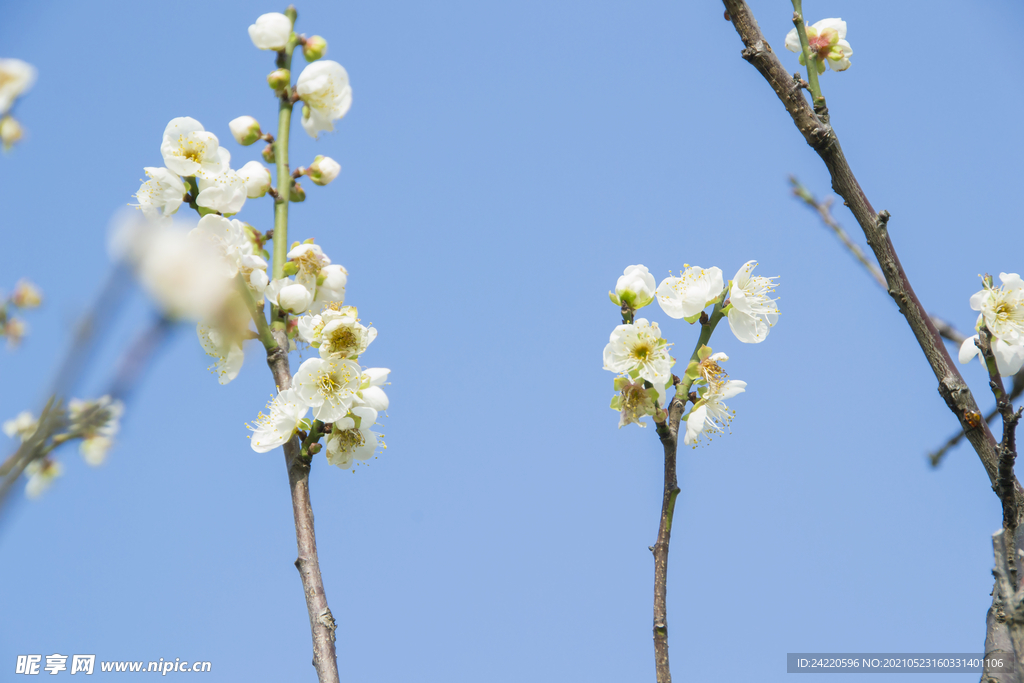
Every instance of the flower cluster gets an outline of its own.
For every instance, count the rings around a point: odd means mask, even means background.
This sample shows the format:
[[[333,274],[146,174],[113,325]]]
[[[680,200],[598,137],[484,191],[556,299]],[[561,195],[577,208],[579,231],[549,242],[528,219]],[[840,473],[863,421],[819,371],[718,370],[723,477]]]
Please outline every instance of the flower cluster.
[[[35,308],[42,304],[42,293],[36,286],[27,280],[23,279],[17,283],[13,292],[8,296],[0,298],[0,336],[5,337],[10,348],[18,346],[28,330],[28,325],[20,318],[13,315],[13,309],[19,309],[23,310]]]
[[[6,151],[23,138],[24,132],[19,122],[9,113],[18,98],[31,88],[36,78],[36,69],[31,65],[19,59],[7,58],[0,58],[0,142]]]
[[[686,265],[678,276],[669,276],[656,286],[654,278],[644,265],[632,265],[626,268],[610,295],[612,302],[621,307],[623,322],[613,330],[603,355],[605,369],[617,374],[611,407],[620,413],[620,427],[633,423],[643,426],[642,417],[650,415],[659,424],[668,419],[667,407],[675,400],[682,407],[692,400],[693,406],[686,417],[685,444],[694,445],[705,435],[721,432],[731,421],[734,413],[723,402],[746,390],[746,382],[728,379],[720,364],[729,359],[725,353],[713,353],[706,343],[719,321],[725,318],[737,340],[746,343],[760,343],[778,319],[777,301],[769,295],[774,292],[775,278],[753,276],[756,261],[749,261],[740,268],[732,280],[725,283],[721,269]],[[644,318],[634,319],[634,313],[655,300],[669,317],[693,323],[701,321],[701,338],[682,379],[671,373],[676,360],[669,353],[672,345],[664,339],[659,325]],[[667,400],[668,390],[675,387],[675,398]],[[711,315],[705,309],[714,306]]]
[[[853,49],[846,40],[847,26],[846,22],[839,18],[830,18],[819,21],[805,28],[810,50],[813,54],[816,69],[819,74],[824,72],[827,66],[834,71],[843,71],[849,68]],[[801,46],[797,30],[795,27],[786,35],[785,46],[788,50],[799,54],[799,63],[806,66],[806,58]]]
[[[999,374],[1004,377],[1012,376],[1024,367],[1024,280],[1016,273],[1000,273],[1001,286],[994,286],[990,277],[983,280],[983,289],[972,296],[970,300],[971,308],[979,312],[976,329],[986,328],[991,335],[991,349]],[[960,363],[967,363],[977,355],[984,365],[984,360],[977,345],[980,338],[977,334],[964,341],[959,352]]]
[[[63,471],[61,464],[53,458],[53,451],[62,444],[75,440],[80,440],[79,451],[88,465],[97,466],[104,462],[118,430],[124,407],[122,402],[109,396],[103,396],[95,400],[70,399],[66,410],[58,406],[45,411],[43,417],[38,418],[28,411],[24,411],[14,418],[3,422],[2,430],[9,438],[18,438],[22,444],[29,444],[27,455],[30,459],[23,472],[27,478],[26,493],[30,498],[35,498],[42,494]]]

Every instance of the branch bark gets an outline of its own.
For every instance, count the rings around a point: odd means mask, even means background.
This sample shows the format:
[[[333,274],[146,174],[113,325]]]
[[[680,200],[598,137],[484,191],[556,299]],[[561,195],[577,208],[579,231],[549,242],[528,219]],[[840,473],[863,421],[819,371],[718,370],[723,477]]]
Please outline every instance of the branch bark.
[[[981,460],[994,490],[999,490],[999,447],[972,394],[952,361],[939,333],[918,299],[900,262],[888,232],[890,215],[887,211],[875,212],[847,162],[836,134],[826,118],[819,117],[804,97],[801,87],[786,70],[762,34],[745,0],[723,0],[727,12],[744,45],[741,55],[762,74],[777,95],[806,141],[821,158],[830,173],[833,190],[842,197],[861,227],[884,275],[888,292],[906,319],[938,381],[938,390],[949,408],[957,417],[967,437]],[[1024,491],[1011,472],[1013,496],[1018,513],[1024,508]],[[1021,541],[1018,534],[1013,538],[1010,552],[1014,553]]]
[[[670,402],[667,422],[657,423],[658,433],[664,448],[665,459],[663,500],[657,541],[651,548],[655,562],[654,607],[653,632],[655,651],[656,679],[658,683],[672,683],[669,663],[667,617],[667,574],[668,556],[675,502],[680,489],[677,484],[676,467],[679,423],[686,403],[676,396]]]

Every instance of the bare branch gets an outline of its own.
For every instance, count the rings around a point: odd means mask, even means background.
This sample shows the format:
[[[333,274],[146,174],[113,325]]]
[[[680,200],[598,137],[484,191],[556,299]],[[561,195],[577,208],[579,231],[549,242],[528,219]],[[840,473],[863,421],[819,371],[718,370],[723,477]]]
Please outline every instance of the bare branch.
[[[672,683],[669,662],[667,618],[667,573],[668,557],[675,500],[680,490],[677,484],[676,463],[679,423],[686,403],[675,396],[670,403],[668,420],[657,424],[658,433],[664,448],[665,459],[663,501],[657,541],[651,548],[655,561],[655,587],[653,633],[655,649],[656,679],[658,683]]]

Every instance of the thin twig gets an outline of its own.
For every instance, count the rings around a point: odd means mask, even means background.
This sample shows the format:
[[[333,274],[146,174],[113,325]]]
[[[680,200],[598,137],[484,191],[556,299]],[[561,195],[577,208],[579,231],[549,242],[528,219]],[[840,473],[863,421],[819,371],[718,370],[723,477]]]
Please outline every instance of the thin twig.
[[[827,121],[819,117],[763,36],[745,0],[722,0],[744,45],[741,55],[762,74],[787,110],[797,128],[826,165],[831,177],[833,190],[844,199],[863,231],[884,275],[888,292],[904,315],[938,381],[939,393],[958,420],[979,457],[994,488],[998,486],[1000,454],[995,438],[982,416],[973,395],[953,362],[938,330],[932,322],[913,289],[896,253],[888,232],[889,212],[874,210],[848,164],[834,130]],[[1011,483],[1018,514],[1024,505],[1024,491],[1011,473]],[[999,636],[992,631],[1002,629],[997,620],[990,619],[986,642],[992,642]],[[1010,552],[1014,552],[1022,540],[1018,533],[1012,540]]]

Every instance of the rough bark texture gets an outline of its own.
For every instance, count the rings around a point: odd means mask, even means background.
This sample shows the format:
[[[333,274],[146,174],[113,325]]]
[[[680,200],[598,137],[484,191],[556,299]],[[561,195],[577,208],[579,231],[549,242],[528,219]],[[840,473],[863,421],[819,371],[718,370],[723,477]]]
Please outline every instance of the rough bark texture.
[[[318,560],[313,517],[309,494],[308,478],[310,469],[309,464],[299,457],[300,443],[296,435],[284,445],[285,460],[290,486],[295,524],[298,555],[295,564],[303,584],[313,643],[313,665],[316,669],[320,683],[339,683],[335,643],[336,624],[327,602]],[[283,350],[288,348],[288,340],[282,330],[273,330],[278,345],[267,352],[267,360],[279,391],[290,388],[291,375],[287,355]]]
[[[741,55],[761,73],[774,90],[808,144],[819,154],[831,176],[833,190],[844,199],[863,231],[884,275],[888,291],[909,324],[938,381],[938,390],[949,408],[957,417],[968,439],[979,456],[994,490],[999,491],[999,448],[970,391],[950,357],[938,331],[918,299],[897,256],[887,229],[890,216],[887,211],[876,213],[852,172],[833,129],[829,124],[824,105],[816,113],[804,95],[800,83],[789,74],[762,34],[747,4],[742,0],[723,0],[728,15],[744,44]],[[1011,472],[1012,497],[1017,511],[1024,509],[1024,491]],[[990,629],[1006,629],[997,619],[990,618],[986,642],[1006,642],[1006,638]],[[1018,523],[1010,552],[1012,557],[1021,540],[1019,531],[1023,527]]]

